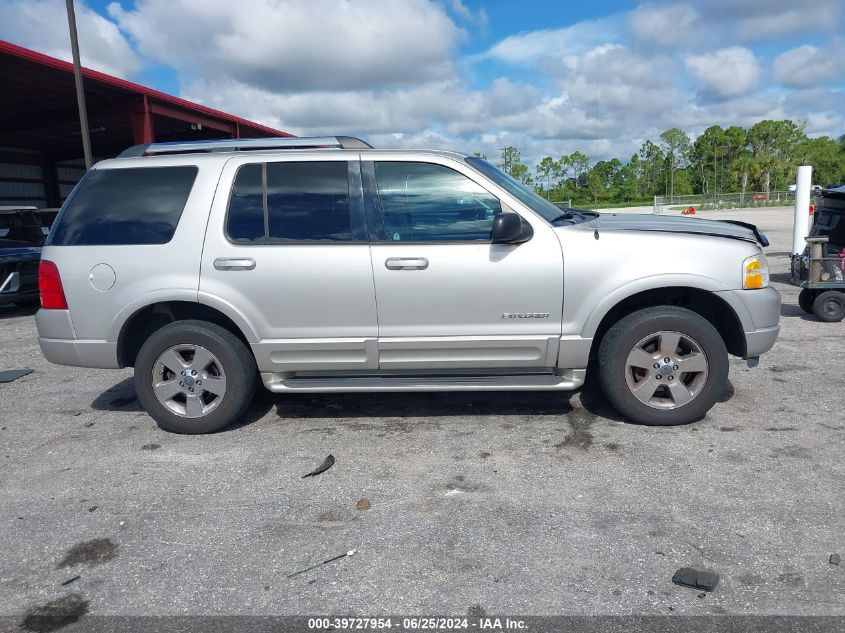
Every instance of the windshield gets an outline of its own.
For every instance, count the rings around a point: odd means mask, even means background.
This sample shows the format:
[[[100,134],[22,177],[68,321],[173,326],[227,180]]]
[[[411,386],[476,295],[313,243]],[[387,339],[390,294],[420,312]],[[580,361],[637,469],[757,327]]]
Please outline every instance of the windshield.
[[[562,209],[556,206],[539,195],[531,188],[522,184],[498,168],[484,160],[476,157],[467,157],[466,163],[489,178],[550,223],[561,217]]]

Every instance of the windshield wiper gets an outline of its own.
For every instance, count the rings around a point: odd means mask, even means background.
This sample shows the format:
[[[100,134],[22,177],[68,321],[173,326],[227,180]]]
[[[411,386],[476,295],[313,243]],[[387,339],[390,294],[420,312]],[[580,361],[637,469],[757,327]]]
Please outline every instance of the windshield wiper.
[[[558,222],[574,220],[577,220],[581,222],[585,221],[589,218],[599,217],[599,213],[595,211],[571,208],[567,208],[559,215],[551,220],[550,223],[554,224]]]

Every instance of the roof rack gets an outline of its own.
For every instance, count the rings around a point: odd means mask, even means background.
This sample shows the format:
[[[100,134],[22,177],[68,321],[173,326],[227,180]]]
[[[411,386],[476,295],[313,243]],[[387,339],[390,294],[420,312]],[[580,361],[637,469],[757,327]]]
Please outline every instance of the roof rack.
[[[206,152],[228,152],[275,149],[372,149],[371,145],[362,140],[352,137],[342,136],[332,137],[277,137],[255,138],[223,139],[178,142],[170,142],[134,145],[119,154],[118,158],[144,157],[142,156],[180,154]]]

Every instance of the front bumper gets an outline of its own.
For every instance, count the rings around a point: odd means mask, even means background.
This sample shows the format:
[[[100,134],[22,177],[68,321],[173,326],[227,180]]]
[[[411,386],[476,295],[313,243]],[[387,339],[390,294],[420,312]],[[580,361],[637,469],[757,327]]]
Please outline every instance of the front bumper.
[[[729,304],[739,319],[745,336],[745,352],[742,358],[754,358],[770,350],[773,346],[780,331],[781,299],[780,293],[774,287],[769,286],[762,289],[725,291],[715,293]]]

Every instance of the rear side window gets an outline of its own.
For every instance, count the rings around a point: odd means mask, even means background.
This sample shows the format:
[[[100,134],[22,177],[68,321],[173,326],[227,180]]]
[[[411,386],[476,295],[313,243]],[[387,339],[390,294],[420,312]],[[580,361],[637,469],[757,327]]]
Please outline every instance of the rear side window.
[[[245,165],[239,169],[233,186],[226,223],[228,237],[236,242],[251,243],[277,243],[323,241],[349,241],[355,239],[351,226],[348,163],[344,161],[279,162]]]
[[[238,242],[264,242],[265,236],[264,189],[262,184],[263,174],[263,164],[249,164],[241,167],[238,171],[232,191],[227,219],[227,232],[231,239]]]
[[[172,238],[199,170],[195,166],[172,166],[93,170],[88,174],[61,214],[50,242],[54,245],[147,245],[168,243]]]

